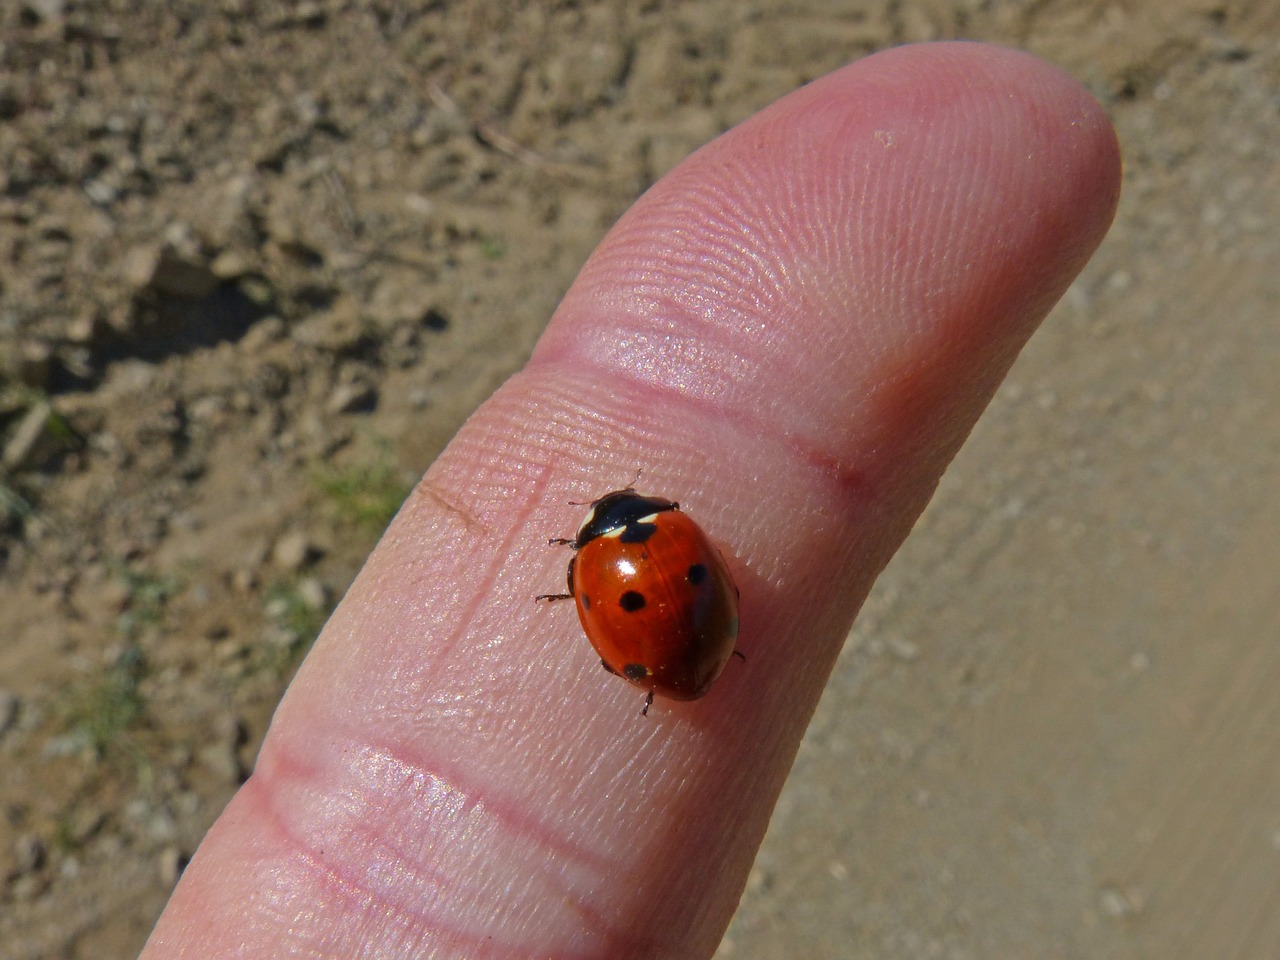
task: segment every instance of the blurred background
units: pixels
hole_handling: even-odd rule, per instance
[[[1072,72],[1106,105],[1119,130],[1127,166],[1119,217],[1109,239],[1027,350],[864,611],[813,723],[720,956],[759,958],[1273,958],[1280,955],[1280,543],[1278,375],[1280,371],[1280,7],[1260,0],[982,0],[579,2],[7,0],[0,8],[0,958],[132,958],[203,833],[249,770],[274,705],[302,655],[405,493],[474,407],[520,365],[587,253],[634,198],[694,148],[805,82],[873,50],[920,39],[973,38],[1022,47]]]

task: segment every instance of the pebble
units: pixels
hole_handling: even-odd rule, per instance
[[[23,5],[24,9],[39,19],[46,22],[59,19],[64,15],[66,5],[65,0],[24,0]]]
[[[102,583],[98,590],[97,605],[98,609],[104,610],[117,614],[123,612],[128,606],[133,597],[134,590],[123,577],[117,577]]]
[[[198,299],[209,296],[217,287],[220,281],[207,264],[194,255],[182,253],[170,246],[149,246],[135,248],[127,254],[123,269],[125,279],[136,293],[153,292],[185,299]]]
[[[334,353],[349,353],[358,349],[366,335],[359,305],[353,299],[345,297],[337,300],[330,308],[294,325],[290,332],[291,338],[299,344]]]
[[[231,580],[232,587],[237,591],[243,593],[248,593],[255,589],[258,583],[258,576],[255,569],[248,567],[240,567],[232,573]]]
[[[204,768],[225,783],[239,783],[245,778],[239,760],[239,746],[244,739],[244,731],[235,716],[224,716],[214,723],[214,736],[217,738],[196,752],[196,758]]]
[[[92,310],[88,310],[73,318],[68,324],[66,332],[67,338],[70,342],[83,345],[94,344],[101,340],[107,328],[100,314]]]
[[[17,902],[31,902],[41,895],[48,887],[48,882],[42,875],[33,873],[24,875],[17,878],[11,883],[9,889],[11,898]]]
[[[26,832],[17,837],[13,846],[13,861],[11,869],[14,876],[20,876],[34,872],[42,867],[45,861],[46,852],[43,842],[37,834],[30,832]]]
[[[32,341],[24,344],[16,353],[11,363],[13,376],[16,381],[35,390],[46,390],[49,384],[52,367],[53,351],[49,345],[38,341]]]
[[[16,725],[19,713],[20,701],[18,695],[10,691],[0,689],[0,736],[4,735],[7,731]]]
[[[185,867],[188,859],[178,845],[172,844],[162,849],[157,859],[157,865],[160,882],[164,887],[171,887],[175,885]]]
[[[322,551],[313,543],[305,531],[293,530],[282,535],[272,550],[271,558],[274,566],[285,573],[295,573],[322,555]]]
[[[283,319],[277,315],[269,315],[256,322],[245,334],[240,340],[239,347],[246,355],[255,356],[275,342],[281,340],[288,332],[287,327]]]
[[[106,821],[106,812],[100,809],[80,808],[66,820],[66,837],[73,845],[80,846],[99,832]]]
[[[234,280],[251,272],[254,268],[254,264],[245,253],[233,250],[226,250],[214,258],[210,266],[210,270],[213,275],[221,280]]]
[[[365,412],[375,408],[377,401],[377,392],[372,385],[360,382],[353,382],[335,386],[326,403],[327,411],[334,414]]]
[[[220,781],[226,784],[238,784],[243,777],[237,749],[234,739],[221,738],[217,741],[206,745],[197,751],[196,756],[197,761]]]
[[[251,244],[254,239],[253,212],[255,201],[255,179],[246,173],[231,177],[208,198],[207,206],[200,213],[199,229],[204,238],[215,248],[226,249],[234,246]]]
[[[314,577],[307,577],[297,582],[296,593],[299,599],[309,610],[325,610],[328,604],[328,592],[324,584],[318,579]]]
[[[37,469],[46,464],[62,445],[52,429],[53,419],[52,406],[46,402],[38,402],[30,407],[17,426],[5,447],[0,462],[8,469],[14,471]]]

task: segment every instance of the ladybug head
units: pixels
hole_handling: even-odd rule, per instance
[[[678,503],[662,498],[639,495],[634,489],[628,488],[609,493],[592,502],[590,510],[577,531],[573,547],[578,548],[599,537],[618,537],[625,542],[643,542],[653,530],[653,518],[660,513],[679,509]]]

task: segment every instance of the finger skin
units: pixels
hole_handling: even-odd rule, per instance
[[[525,367],[476,413],[424,478],[352,587],[282,702],[253,774],[201,845],[149,943],[146,958],[303,956],[641,958],[711,956],[728,922],[795,750],[855,612],[1028,335],[1099,243],[1114,213],[1120,173],[1116,140],[1099,106],[1069,78],[1023,54],[979,45],[941,44],[902,48],[865,59],[796,92],[695,154],[639,200],[592,256]],[[545,539],[572,535],[584,508],[567,505],[627,484],[639,468],[641,490],[678,500],[722,546],[741,588],[741,651],[704,700],[657,703],[641,717],[642,694],[601,670],[568,604],[533,604],[532,596],[561,589],[568,554]]]

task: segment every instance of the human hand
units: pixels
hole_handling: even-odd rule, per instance
[[[977,44],[904,47],[868,58],[792,94],[689,158],[636,203],[593,254],[524,368],[476,412],[413,493],[325,630],[281,703],[253,773],[198,849],[143,957],[709,957],[723,935],[805,727],[861,601],[912,524],[1019,349],[1100,241],[1114,212],[1119,182],[1118,146],[1100,107],[1074,82],[1026,55]],[[641,717],[642,693],[602,671],[571,610],[532,602],[563,582],[566,554],[545,542],[576,527],[583,502],[627,483],[642,468],[641,489],[678,500],[724,548],[741,590],[741,663],[734,661],[702,701],[659,701]]]

